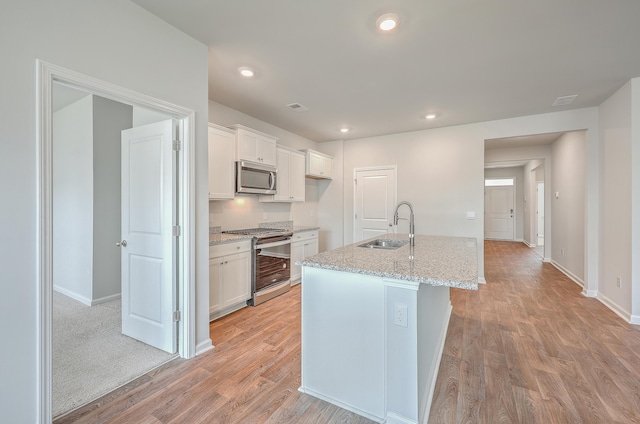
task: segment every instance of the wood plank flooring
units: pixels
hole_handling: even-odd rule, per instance
[[[582,297],[581,288],[539,257],[534,251],[519,243],[485,242],[485,276],[488,282],[475,292],[452,289],[453,310],[437,381],[429,424],[450,423],[491,424],[504,423],[640,423],[640,329],[625,322],[596,300]],[[141,423],[145,424],[192,423],[372,423],[364,418],[297,391],[300,384],[300,290],[298,285],[291,292],[255,308],[246,308],[212,323],[210,328],[216,349],[189,361],[177,360],[54,422],[58,424],[75,423]]]
[[[210,324],[210,330],[215,349],[189,361],[178,359],[150,373],[90,404],[54,421],[55,424],[78,423],[143,424],[254,423],[337,423],[368,424],[372,421],[300,392],[300,285],[288,293],[256,307],[245,308]]]
[[[511,423],[640,423],[640,329],[627,323],[598,301],[582,296],[580,287],[551,265],[542,262],[539,254],[520,243],[487,241],[485,245],[485,277],[488,283],[475,292],[451,289],[453,309],[429,420],[429,424],[470,423],[478,424]]]

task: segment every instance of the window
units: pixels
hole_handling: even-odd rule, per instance
[[[491,186],[513,186],[514,184],[514,178],[498,178],[494,179],[485,179],[485,185],[486,187]]]

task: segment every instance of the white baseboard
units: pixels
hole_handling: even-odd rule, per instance
[[[452,311],[452,305],[449,301],[446,314],[446,318],[442,327],[438,342],[438,349],[435,362],[431,366],[430,374],[432,377],[428,388],[425,392],[424,398],[421,400],[419,417],[423,418],[419,421],[422,423],[427,424],[429,416],[436,384],[438,373],[445,344],[448,327]]]
[[[640,316],[636,315],[631,315],[630,323],[634,325],[640,325]]]
[[[522,243],[531,248],[535,248],[536,246],[536,244],[533,244],[528,241],[523,239],[522,242]]]
[[[101,298],[95,299],[91,302],[91,306],[93,306],[111,301],[121,299],[121,293],[118,293],[113,295],[107,296]]]
[[[602,292],[598,292],[596,298],[602,303],[619,316],[627,322],[632,323],[633,316],[629,313],[623,309],[609,298],[602,294]]]
[[[310,389],[301,386],[298,390],[302,393],[308,394],[317,398],[325,401],[337,406],[341,407],[341,408],[355,413],[371,420],[378,423],[385,423],[386,420],[382,418],[374,416],[351,405],[346,404],[331,397],[322,394]]]
[[[484,277],[478,277],[478,284],[486,284],[486,281]]]
[[[583,289],[583,290],[582,294],[586,297],[593,298],[597,298],[598,296],[598,291],[596,290],[589,290]]]
[[[584,287],[584,282],[578,277],[562,266],[556,262],[552,260],[549,262],[556,268],[568,277],[577,284],[582,287]]]
[[[241,309],[247,306],[246,301],[241,302],[221,310],[210,310],[209,319],[210,322],[229,314]]]
[[[388,424],[417,424],[416,421],[409,419],[398,414],[392,412],[388,412],[386,416],[386,420],[385,423]]]
[[[212,340],[210,338],[200,343],[196,346],[196,356],[200,355],[210,350],[214,349],[214,347],[212,343]]]
[[[71,298],[88,306],[93,306],[115,300],[121,299],[121,293],[116,294],[96,299],[90,299],[60,286],[54,285],[53,289],[59,293]]]
[[[59,293],[71,298],[88,306],[92,306],[91,303],[91,299],[88,298],[78,294],[74,292],[59,286],[55,285],[54,284],[53,289]]]

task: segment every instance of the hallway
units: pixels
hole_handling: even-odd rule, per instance
[[[625,322],[597,300],[582,296],[580,287],[551,265],[543,262],[536,252],[521,243],[485,241],[485,276],[487,283],[476,292],[452,289],[453,309],[428,424],[459,423],[640,423],[640,329]]]

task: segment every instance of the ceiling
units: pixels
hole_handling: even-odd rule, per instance
[[[311,1],[289,0],[131,0],[209,46],[209,99],[315,141],[357,138],[522,116],[598,105],[631,78],[640,76],[640,24],[640,0],[547,0],[525,1],[501,0],[329,0]],[[382,34],[375,29],[375,20],[385,12],[394,12],[401,18],[398,28],[390,34]],[[555,98],[569,95],[579,95],[571,105],[552,107]],[[253,79],[242,78],[237,71],[242,66],[252,67],[256,74]],[[308,108],[307,112],[296,112],[285,105],[296,102]],[[429,111],[439,115],[430,122],[422,118]],[[346,136],[338,131],[344,125],[352,130]]]
[[[495,139],[491,139],[485,140],[485,149],[496,149],[508,147],[518,147],[542,145],[550,145],[560,137],[563,133],[548,133],[546,134],[542,134],[527,136],[512,137]]]

